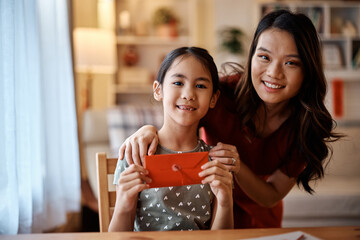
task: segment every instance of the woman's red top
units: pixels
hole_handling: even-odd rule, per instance
[[[259,138],[252,136],[249,131],[240,124],[240,119],[235,110],[234,90],[235,88],[234,82],[222,82],[222,92],[215,108],[209,110],[208,114],[202,120],[200,124],[203,128],[203,138],[206,143],[210,145],[215,145],[220,142],[236,146],[240,156],[241,161],[245,164],[259,177],[265,180],[276,170],[279,169],[290,177],[297,177],[304,168],[305,164],[298,147],[292,145],[292,132],[291,117],[287,120],[273,133],[269,136],[264,138]],[[281,227],[283,211],[282,200],[275,207],[269,208],[260,206],[246,195],[236,183],[233,191],[234,203],[234,218],[235,228],[254,228]],[[244,131],[248,134],[246,138]]]

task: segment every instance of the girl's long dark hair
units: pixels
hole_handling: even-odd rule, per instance
[[[327,90],[327,86],[323,68],[320,40],[314,26],[309,18],[303,14],[290,12],[286,10],[279,10],[270,13],[263,17],[256,29],[245,68],[236,90],[237,110],[241,117],[243,126],[247,126],[254,130],[255,135],[260,133],[255,128],[253,121],[256,117],[257,109],[265,103],[258,96],[252,83],[251,74],[251,61],[257,46],[259,37],[266,29],[275,28],[289,32],[294,38],[303,66],[304,78],[302,86],[298,94],[290,100],[290,106],[292,106],[292,127],[294,140],[291,149],[295,147],[300,150],[305,159],[307,165],[303,172],[297,177],[297,185],[301,184],[307,192],[312,193],[313,189],[309,185],[310,180],[322,178],[324,175],[324,164],[329,154],[332,155],[332,148],[326,143],[338,140],[342,136],[333,132],[333,130],[337,125],[324,105],[324,101]]]

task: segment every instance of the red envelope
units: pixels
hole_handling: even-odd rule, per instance
[[[149,172],[149,176],[153,181],[149,184],[151,188],[158,187],[179,186],[195,184],[200,184],[203,178],[199,177],[198,173],[202,171],[201,166],[209,161],[209,157],[208,152],[195,152],[193,153],[169,154],[163,154],[148,156],[145,157],[145,167]]]

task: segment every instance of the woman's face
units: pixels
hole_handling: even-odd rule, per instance
[[[294,40],[292,35],[286,31],[275,28],[271,28],[263,32],[260,36],[252,60],[251,76],[254,87],[258,95],[268,107],[286,103],[298,93],[302,84],[304,76],[303,66]]]

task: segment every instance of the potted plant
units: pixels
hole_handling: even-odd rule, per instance
[[[171,9],[166,7],[161,7],[156,10],[153,15],[153,25],[156,27],[157,35],[167,37],[177,37],[178,33],[177,29],[178,19]]]
[[[242,38],[244,35],[243,31],[239,28],[235,27],[226,27],[220,31],[221,43],[221,47],[227,52],[233,55],[241,55],[244,51],[242,42]]]

